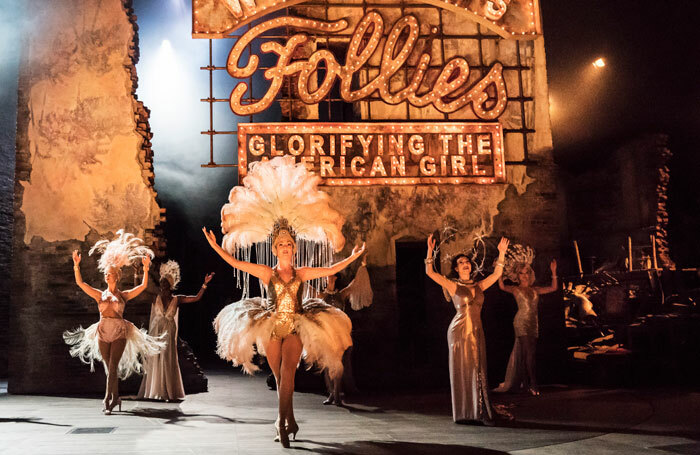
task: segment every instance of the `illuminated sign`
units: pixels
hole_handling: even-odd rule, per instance
[[[423,0],[422,3],[435,6],[463,16],[467,20],[472,20],[478,22],[504,38],[534,38],[542,34],[538,0],[478,0],[462,2],[447,0]],[[306,0],[193,0],[192,34],[193,38],[221,38],[256,19],[284,8],[302,3]]]
[[[326,185],[352,185],[393,184],[398,185],[428,183],[452,184],[471,183],[491,184],[505,182],[502,127],[497,123],[477,123],[446,122],[442,123],[259,123],[238,125],[239,154],[238,159],[239,180],[246,176],[249,162],[290,154],[323,178]]]
[[[389,8],[393,3],[346,13],[344,5],[311,3],[303,9],[288,10],[274,18],[262,18],[275,11],[304,2],[300,0],[193,0],[193,36],[200,38],[234,38],[225,66],[210,64],[206,71],[224,70],[236,80],[227,98],[210,96],[203,102],[227,102],[235,115],[255,120],[255,116],[274,106],[289,118],[319,118],[319,108],[305,110],[303,105],[328,107],[329,123],[237,123],[238,161],[239,179],[245,177],[249,163],[282,155],[292,155],[322,177],[325,185],[489,184],[506,182],[502,125],[496,121],[507,111],[509,101],[524,103],[520,46],[497,46],[501,39],[481,28],[462,34],[459,21],[443,31],[443,22],[430,19],[429,7],[407,9]],[[461,3],[444,0],[423,0],[427,3],[476,21],[507,38],[536,37],[540,32],[537,0],[483,0]],[[352,105],[351,118],[378,118],[399,118],[401,123],[333,123],[333,114],[347,108],[344,103]],[[236,133],[215,131],[210,108],[210,166],[214,165],[213,135]],[[509,99],[505,79],[518,85],[511,92],[522,96]],[[507,74],[497,58],[508,58]],[[496,44],[496,49],[482,46],[482,39]],[[431,122],[410,123],[410,119],[427,120]],[[233,34],[243,23],[249,26]],[[514,63],[512,53],[518,53]]]
[[[384,35],[384,20],[377,11],[369,11],[359,22],[349,42],[343,66],[339,64],[332,52],[327,49],[315,50],[308,59],[291,60],[295,50],[310,38],[305,33],[294,33],[284,45],[274,40],[261,43],[261,52],[277,54],[277,64],[264,71],[264,77],[271,81],[267,92],[256,102],[244,104],[243,100],[248,90],[248,84],[240,81],[230,93],[230,107],[237,115],[251,115],[265,110],[272,104],[283,85],[284,78],[295,76],[299,99],[306,104],[316,104],[328,95],[336,79],[340,81],[340,95],[345,102],[359,101],[377,93],[386,104],[396,104],[406,101],[417,107],[433,106],[441,112],[452,113],[468,105],[480,119],[496,119],[504,110],[508,99],[500,63],[495,63],[481,79],[469,87],[470,65],[463,57],[454,57],[445,63],[432,86],[424,93],[418,94],[419,88],[424,85],[424,78],[431,61],[431,54],[421,51],[414,71],[406,86],[399,90],[391,92],[390,81],[406,63],[413,50],[419,35],[420,24],[414,15],[404,15],[395,22],[384,41],[378,75],[359,88],[353,88],[353,77],[372,57]],[[272,29],[281,27],[310,30],[320,33],[338,33],[349,26],[345,19],[332,22],[286,16],[264,22],[250,29],[238,40],[229,53],[227,69],[232,77],[242,79],[251,77],[258,69],[260,58],[256,55],[250,55],[246,64],[241,67],[241,55],[248,49],[252,40]],[[323,80],[314,90],[309,90],[309,80],[316,81],[321,61],[325,72]],[[488,94],[490,88],[494,94],[494,101]]]

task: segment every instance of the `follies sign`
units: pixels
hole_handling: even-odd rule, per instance
[[[356,114],[353,121],[335,121],[331,107],[327,122],[301,121],[237,123],[239,179],[245,176],[249,162],[290,154],[325,179],[326,185],[414,184],[425,183],[497,183],[505,181],[504,134],[499,118],[507,109],[508,99],[503,66],[498,60],[486,65],[477,61],[478,71],[465,55],[445,56],[446,41],[456,38],[441,31],[443,21],[419,8],[405,9],[400,2],[381,4],[312,2],[292,8],[303,1],[231,0],[193,0],[193,36],[197,38],[235,38],[226,62],[226,71],[236,81],[226,101],[235,115],[253,118],[284,101],[312,106],[346,103]],[[540,31],[537,2],[524,0],[475,0],[457,4],[439,0],[423,0],[430,8],[481,24],[502,37],[535,37]],[[378,109],[405,106],[406,115],[368,120],[367,110],[357,106],[364,104]],[[429,111],[445,120],[426,120],[420,111]],[[254,80],[264,88],[253,91]]]

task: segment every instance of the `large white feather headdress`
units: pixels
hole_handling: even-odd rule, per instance
[[[228,203],[223,206],[221,213],[223,238],[222,247],[230,253],[257,243],[268,241],[276,222],[285,218],[298,239],[331,245],[335,251],[340,251],[344,245],[344,238],[341,232],[344,220],[340,213],[330,207],[328,194],[318,189],[321,178],[309,172],[303,164],[296,164],[293,156],[286,156],[252,163],[248,174],[243,180],[243,186],[236,186],[231,190]]]
[[[116,233],[117,237],[113,240],[99,240],[89,251],[90,256],[96,251],[101,254],[98,264],[98,269],[105,274],[109,269],[120,269],[126,265],[130,265],[136,261],[147,256],[154,257],[153,251],[149,248],[145,246],[143,240],[130,233],[125,232],[122,228]]]

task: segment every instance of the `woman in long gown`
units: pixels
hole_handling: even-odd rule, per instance
[[[505,253],[509,243],[507,239],[501,238],[498,247],[499,255],[495,265],[494,272],[479,282],[473,281],[471,277],[473,267],[469,258],[464,254],[458,254],[453,258],[449,278],[437,273],[433,267],[433,253],[436,242],[431,234],[428,239],[428,252],[426,260],[426,274],[437,283],[441,285],[451,298],[456,310],[456,314],[447,331],[453,419],[457,424],[476,420],[491,425],[494,420],[494,412],[490,403],[488,382],[485,339],[481,321],[481,312],[484,299],[483,291],[495,283],[501,275],[503,271]]]
[[[535,275],[530,263],[517,263],[514,267],[514,276],[509,278],[518,283],[518,286],[508,286],[504,284],[503,277],[499,278],[499,286],[501,290],[513,294],[518,306],[518,310],[513,321],[515,336],[514,346],[509,359],[504,382],[494,389],[495,392],[505,392],[521,386],[532,395],[539,395],[536,376],[536,349],[538,334],[538,309],[539,295],[550,293],[556,291],[558,287],[556,272],[557,268],[556,260],[552,260],[550,264],[552,279],[550,286],[546,287],[533,287]]]
[[[77,250],[73,252],[74,272],[76,283],[85,293],[97,302],[100,318],[99,322],[88,327],[64,332],[63,336],[66,343],[71,346],[70,353],[73,357],[77,357],[86,364],[90,364],[94,372],[94,361],[103,361],[106,374],[106,391],[103,403],[103,413],[110,414],[116,405],[121,409],[121,400],[119,396],[118,379],[125,379],[133,373],[142,371],[141,358],[158,353],[166,346],[161,337],[153,337],[123,318],[126,302],[140,295],[147,288],[152,251],[143,245],[141,240],[120,229],[115,240],[111,241],[103,240],[96,243],[88,254],[98,251],[102,253],[98,263],[99,270],[103,272],[108,288],[103,292],[89,285],[82,280],[80,269],[81,256]],[[143,280],[141,284],[127,291],[120,291],[117,286],[121,276],[121,268],[140,260],[143,266]]]
[[[205,276],[203,285],[195,296],[173,295],[172,291],[176,288],[180,280],[180,268],[176,261],[170,260],[160,266],[160,292],[152,305],[149,328],[149,333],[154,336],[164,335],[167,343],[166,348],[161,352],[145,359],[144,366],[145,371],[137,397],[139,399],[148,399],[168,401],[181,400],[185,398],[184,388],[178,360],[178,330],[179,308],[181,304],[193,303],[200,300],[214,274],[211,273]]]

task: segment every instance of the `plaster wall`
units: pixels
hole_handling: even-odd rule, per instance
[[[87,392],[103,389],[103,374],[90,374],[89,369],[70,357],[61,336],[62,331],[80,325],[87,326],[99,318],[95,303],[74,284],[70,254],[75,248],[83,253],[83,277],[91,286],[103,287],[102,277],[96,272],[94,258],[88,258],[87,251],[97,239],[110,236],[122,227],[141,237],[159,253],[163,247],[156,230],[162,216],[153,187],[148,111],[135,97],[136,80],[135,63],[138,57],[135,19],[128,1],[115,0],[45,1],[31,0],[26,7],[35,12],[32,32],[25,34],[20,64],[17,121],[12,286],[10,321],[9,391],[14,393]],[[147,293],[128,304],[125,316],[138,325],[147,323]],[[137,279],[132,270],[125,270],[121,287],[129,287]]]

